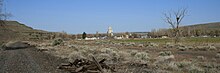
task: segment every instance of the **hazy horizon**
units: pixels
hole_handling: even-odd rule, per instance
[[[96,31],[103,33],[107,32],[108,27],[110,26],[113,28],[113,32],[145,32],[153,30],[151,29],[165,28],[169,28],[168,24],[164,22],[163,17],[163,13],[170,11],[174,11],[183,8],[187,8],[188,14],[184,19],[181,26],[185,25],[203,23],[216,22],[220,22],[220,14],[219,16],[220,10],[219,6],[220,1],[218,0],[165,0],[110,0],[53,0],[46,0],[42,1],[36,0],[21,0],[17,1],[11,0],[3,0],[6,7],[6,11],[12,13],[13,17],[8,20],[15,20],[37,29],[40,29],[48,31],[59,32],[64,31],[68,33],[75,34],[80,34],[83,32],[92,33],[96,33]]]

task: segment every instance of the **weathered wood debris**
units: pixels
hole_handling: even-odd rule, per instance
[[[102,59],[102,60],[98,62],[95,57],[92,57],[93,61],[85,59],[76,59],[74,62],[70,63],[72,62],[68,63],[63,63],[59,65],[61,66],[58,66],[58,69],[60,69],[68,71],[72,73],[104,73],[103,69],[106,69],[112,71],[110,72],[115,72],[115,70],[103,62],[107,61],[105,60],[107,59]]]

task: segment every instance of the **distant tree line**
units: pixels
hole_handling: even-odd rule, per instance
[[[180,36],[181,37],[199,37],[203,36],[214,37],[220,37],[220,29],[213,29],[211,28],[207,29],[209,28],[199,27],[195,27],[197,28],[191,27],[184,27],[180,28],[179,32]],[[158,38],[164,36],[172,37],[173,35],[173,31],[170,29],[157,29],[159,30],[153,29],[155,30],[152,30],[149,34],[150,37],[154,38]]]

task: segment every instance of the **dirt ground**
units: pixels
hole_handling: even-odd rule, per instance
[[[6,51],[0,50],[0,73],[69,73],[58,69],[57,70],[57,66],[61,63],[64,62],[63,60],[58,58],[45,53],[39,52],[38,52],[36,48],[27,48],[23,49],[7,50],[4,50]]]

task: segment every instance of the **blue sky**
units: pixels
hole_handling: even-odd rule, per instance
[[[114,32],[136,32],[141,31],[139,32],[151,31],[152,29],[165,28],[169,28],[170,26],[164,22],[163,17],[163,13],[170,11],[174,11],[183,8],[188,8],[188,15],[183,19],[182,26],[187,25],[201,23],[216,22],[220,22],[220,0],[5,0],[5,5],[7,8],[7,12],[13,13],[13,17],[10,18],[10,20],[15,20],[37,29],[41,29],[43,30],[59,32],[64,31],[68,33],[74,34],[78,34],[84,32],[90,33],[94,33],[98,31],[106,34],[108,26],[112,27]]]

